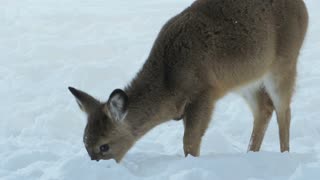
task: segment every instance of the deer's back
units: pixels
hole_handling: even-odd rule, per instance
[[[193,89],[194,87],[213,86],[219,86],[223,88],[232,88],[251,81],[262,76],[272,68],[278,64],[277,59],[281,56],[290,56],[295,57],[299,53],[305,34],[307,23],[307,15],[305,6],[302,0],[196,0],[191,6],[168,22],[163,28],[153,48],[152,53],[159,57],[163,57],[163,61],[166,81],[168,81],[169,86],[176,86],[176,83],[184,89]],[[282,64],[295,63],[293,58],[290,62],[282,62]]]

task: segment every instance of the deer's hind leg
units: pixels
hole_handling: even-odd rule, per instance
[[[274,108],[271,99],[265,90],[264,87],[258,85],[252,88],[247,89],[247,90],[242,92],[241,94],[242,96],[246,101],[252,111],[254,118],[253,128],[250,141],[248,148],[248,151],[255,151],[253,152],[259,151],[265,134],[265,132],[271,119]]]
[[[295,62],[291,65],[287,65],[287,69],[280,68],[273,70],[272,74],[269,75],[266,79],[264,83],[266,87],[267,92],[269,93],[275,108],[279,130],[280,148],[281,152],[289,151],[290,149],[289,144],[290,132],[291,110],[290,105],[294,87],[295,83],[296,71]]]

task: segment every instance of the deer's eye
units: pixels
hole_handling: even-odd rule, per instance
[[[105,145],[101,145],[100,148],[100,152],[107,152],[109,149],[109,145],[107,144],[103,144]]]

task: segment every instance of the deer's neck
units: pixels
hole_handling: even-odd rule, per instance
[[[177,109],[176,106],[176,97],[172,96],[166,88],[164,80],[164,72],[160,61],[156,61],[155,59],[149,59],[146,63],[141,71],[137,75],[131,83],[125,90],[129,97],[129,102],[127,118],[129,125],[132,129],[134,135],[140,137],[150,130],[154,127],[173,118],[176,114]]]

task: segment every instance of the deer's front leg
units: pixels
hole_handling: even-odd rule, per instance
[[[184,126],[185,128],[183,140],[185,156],[190,155],[189,154],[193,156],[199,156],[200,154],[200,148],[202,136],[203,136],[207,128],[210,121],[214,102],[212,94],[208,92],[204,93],[202,93],[198,98],[194,100],[186,107],[184,119]]]

